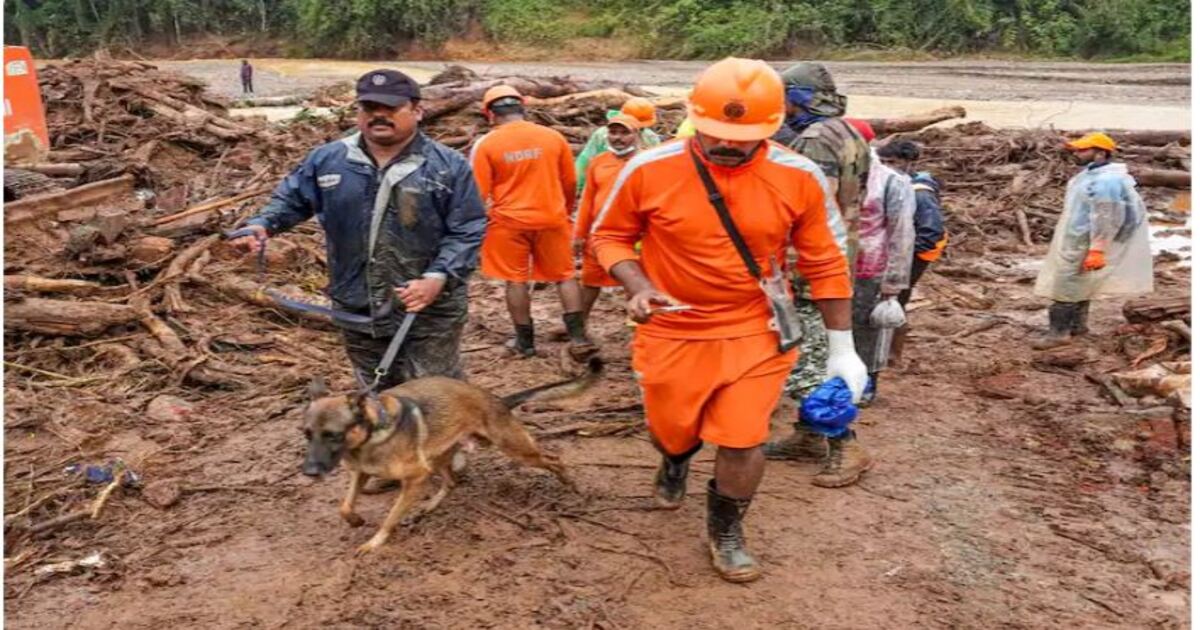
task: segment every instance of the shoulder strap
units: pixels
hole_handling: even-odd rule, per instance
[[[707,192],[709,201],[717,213],[725,230],[738,251],[751,275],[756,279],[761,279],[762,275],[761,269],[755,260],[732,218],[725,202],[710,174],[693,147],[689,147],[689,152]]]

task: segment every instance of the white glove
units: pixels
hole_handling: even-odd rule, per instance
[[[868,378],[867,368],[855,351],[852,330],[828,330],[829,359],[827,365],[827,378],[840,377],[846,382],[853,396],[853,402],[858,403],[867,384]]]
[[[893,297],[883,301],[876,305],[871,314],[870,319],[871,325],[876,328],[898,328],[902,326],[906,323],[906,317],[903,306],[899,302],[897,298]]]

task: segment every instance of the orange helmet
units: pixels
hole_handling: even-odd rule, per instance
[[[763,61],[729,57],[714,64],[703,71],[697,80],[690,96],[688,106],[689,118],[699,132],[719,139],[733,141],[750,141],[768,139],[779,129],[784,120],[784,87],[779,75]]]
[[[1116,151],[1117,146],[1114,140],[1109,136],[1101,132],[1092,132],[1072,142],[1067,142],[1067,147],[1072,150],[1099,149],[1112,153]]]
[[[650,127],[656,123],[656,108],[648,99],[640,97],[633,97],[626,101],[622,106],[620,110],[621,114],[629,115],[637,120],[639,128]]]
[[[523,103],[525,98],[512,86],[502,84],[489,88],[485,93],[482,100],[482,107],[484,111],[487,111],[491,103],[499,99],[509,97],[518,99]]]

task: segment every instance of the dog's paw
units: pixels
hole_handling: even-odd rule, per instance
[[[365,524],[365,520],[358,514],[351,511],[340,511],[339,513],[342,519],[351,527],[357,528]]]
[[[376,550],[386,542],[387,538],[376,535],[356,549],[355,555],[361,557]]]

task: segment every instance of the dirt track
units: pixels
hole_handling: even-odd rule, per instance
[[[1024,285],[990,285],[985,289],[1005,307],[986,313],[963,310],[940,298],[949,280],[929,275],[926,306],[915,311],[914,369],[883,382],[881,405],[866,412],[859,431],[879,463],[858,487],[824,491],[806,483],[812,468],[772,462],[748,523],[750,540],[766,569],[766,578],[752,587],[723,584],[710,573],[702,545],[703,481],[711,470],[711,450],[700,454],[686,506],[678,512],[652,511],[647,495],[655,457],[644,436],[544,439],[572,465],[584,493],[572,496],[544,473],[518,468],[487,451],[475,454],[467,481],[432,515],[400,531],[379,554],[355,561],[351,550],[369,537],[390,503],[390,497],[366,497],[361,508],[369,526],[350,530],[336,515],[344,475],[315,484],[297,474],[302,451],[295,411],[299,391],[241,401],[235,395],[182,393],[199,404],[190,423],[146,432],[136,418],[111,420],[122,430],[108,448],[128,453],[162,449],[142,471],[150,481],[164,476],[211,489],[186,494],[180,504],[162,512],[131,496],[119,499],[104,518],[124,525],[100,530],[81,524],[60,537],[63,558],[101,550],[118,559],[116,568],[94,577],[64,577],[36,586],[27,572],[12,574],[5,588],[9,627],[135,628],[359,628],[860,628],[869,627],[1076,628],[1185,627],[1188,611],[1188,484],[1171,447],[1149,453],[1136,439],[1137,420],[1109,405],[1079,371],[1032,369],[1026,342],[1044,316]],[[600,307],[610,377],[588,398],[524,413],[535,432],[583,421],[638,422],[617,299],[606,299]],[[476,285],[466,357],[473,380],[502,392],[553,378],[556,360],[514,361],[493,348],[506,334],[498,286]],[[1094,317],[1096,372],[1115,361],[1118,303],[1103,303]],[[334,336],[309,331],[312,353],[326,358],[339,385],[351,385]],[[541,293],[537,309],[541,322],[554,318],[548,294]],[[1161,293],[1187,292],[1186,280],[1160,280]],[[974,335],[958,335],[990,317],[1001,325]],[[1007,392],[998,398],[980,395],[980,381]],[[63,410],[103,410],[103,402],[78,403]],[[25,416],[9,408],[6,423]]]
[[[850,94],[917,97],[934,99],[1083,101],[1145,105],[1188,105],[1190,101],[1190,64],[1112,64],[974,61],[905,63],[829,62],[841,90]],[[706,62],[650,61],[578,63],[458,62],[482,74],[539,76],[570,75],[621,80],[636,84],[687,87]],[[257,68],[256,89],[264,96],[302,92],[336,80],[351,80],[372,68],[382,66],[416,69],[433,75],[448,62],[351,62],[327,60],[254,60]],[[236,60],[159,61],[155,63],[209,80],[215,91],[234,97],[240,93]],[[773,65],[781,69],[788,64],[779,61]]]

